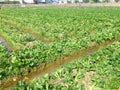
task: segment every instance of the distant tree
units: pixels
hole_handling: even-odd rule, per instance
[[[79,1],[80,0],[75,0],[75,3],[78,3]]]
[[[5,2],[9,2],[9,0],[5,0]]]
[[[115,0],[115,2],[119,2],[119,0]]]
[[[109,2],[109,0],[104,0],[101,2]]]
[[[98,0],[92,0],[96,3],[100,1]]]
[[[89,0],[90,3],[94,3],[94,0]]]
[[[88,3],[90,1],[88,0],[83,0],[83,2]]]
[[[71,3],[71,0],[67,0],[67,3]]]

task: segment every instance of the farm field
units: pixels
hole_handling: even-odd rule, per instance
[[[25,89],[32,90],[44,90],[42,89],[49,90],[116,90],[119,88],[120,84],[120,70],[119,72],[120,64],[120,42],[115,42],[111,45],[110,45],[103,49],[97,51],[97,52],[90,54],[92,55],[85,56],[81,59],[76,60],[71,62],[71,63],[64,65],[58,68],[56,71],[49,74],[46,74],[42,77],[32,80],[29,84],[24,81],[19,81],[13,89],[10,90],[21,90]],[[116,48],[113,48],[114,47]]]
[[[10,87],[14,86],[14,84],[18,82],[18,85],[13,90],[20,90],[28,88],[28,90],[37,89],[42,89],[49,90],[47,89],[59,90],[63,89],[64,90],[74,90],[74,88],[83,90],[88,88],[92,88],[95,90],[112,90],[116,89],[120,87],[120,82],[119,84],[120,78],[120,61],[119,59],[120,53],[120,7],[63,7],[65,8],[57,7],[2,7],[0,11],[0,37],[10,48],[12,52],[8,52],[4,46],[0,43],[0,89],[4,90]],[[90,85],[85,86],[83,82],[87,72],[89,75],[89,72],[95,74],[91,81]],[[42,72],[45,72],[45,70],[50,63],[52,68],[56,68],[55,72],[48,74],[44,76],[47,72],[43,74],[43,77],[40,77]],[[39,71],[41,72],[36,76],[41,78],[37,80],[31,80],[35,77],[32,73],[36,72]],[[62,65],[63,63],[64,65],[57,69],[58,66]],[[54,62],[56,62],[56,66],[54,67]],[[69,64],[70,60],[72,63]],[[58,82],[60,84],[55,84]],[[18,81],[23,80],[25,81]],[[27,83],[23,82],[26,81]],[[72,60],[77,60],[73,61]]]

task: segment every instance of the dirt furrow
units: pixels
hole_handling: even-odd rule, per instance
[[[32,36],[41,41],[44,43],[49,43],[53,42],[53,40],[43,36],[40,36],[38,33],[34,32],[31,30],[29,28],[18,25],[12,22],[10,22],[4,19],[2,19],[1,22],[3,22],[9,25],[18,29],[24,30],[23,31],[23,32],[31,34]]]
[[[104,48],[108,45],[112,44],[113,42],[118,41],[120,40],[120,35],[111,40],[109,40],[100,44],[96,44],[95,46],[87,48],[88,49],[79,50],[81,51],[77,52],[65,57],[62,57],[55,61],[47,64],[43,64],[38,67],[35,69],[31,69],[30,72],[29,72],[26,74],[22,76],[13,77],[8,80],[4,81],[1,82],[0,86],[2,90],[7,90],[15,85],[15,83],[19,81],[20,80],[26,80],[24,81],[29,82],[33,79],[41,76],[47,73],[49,73],[53,71],[58,67],[59,67],[59,66],[74,60],[81,58],[85,55],[89,55],[100,49]]]

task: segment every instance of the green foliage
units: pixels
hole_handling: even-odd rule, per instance
[[[67,56],[75,52],[94,46],[95,44],[99,44],[106,41],[114,39],[116,36],[120,35],[120,19],[120,8],[118,7],[73,7],[71,8],[67,7],[63,8],[53,7],[27,7],[23,8],[17,7],[12,7],[6,8],[8,7],[3,7],[0,11],[0,16],[1,20],[0,23],[1,27],[0,28],[0,32],[4,33],[6,36],[7,40],[11,42],[16,46],[20,46],[20,49],[13,52],[9,54],[5,51],[4,47],[0,47],[1,52],[0,53],[0,80],[3,80],[13,76],[20,75],[21,75],[29,71],[29,68],[33,68],[38,66],[42,64],[43,63],[47,63],[52,62],[56,60],[61,57]],[[68,65],[69,69],[63,69],[63,71],[59,72],[59,75],[55,73],[55,78],[57,77],[58,78],[63,77],[66,79],[60,81],[67,84],[63,85],[55,85],[55,86],[48,83],[44,83],[47,82],[43,80],[43,85],[39,86],[38,84],[35,88],[53,88],[53,87],[59,90],[61,88],[65,89],[80,88],[84,90],[83,88],[83,84],[81,83],[77,84],[79,83],[73,80],[85,78],[84,77],[86,71],[94,70],[99,71],[96,76],[95,76],[95,78],[99,78],[100,77],[96,77],[97,76],[102,75],[106,78],[105,74],[109,74],[111,70],[117,72],[118,66],[117,64],[115,69],[110,65],[107,64],[110,63],[115,66],[114,64],[113,64],[115,60],[114,59],[118,59],[116,55],[118,54],[118,50],[115,56],[113,54],[109,54],[109,52],[113,51],[115,49],[113,45],[112,46],[109,50],[104,52],[100,52],[98,57],[98,54],[93,54],[96,55],[91,57],[84,59],[87,60],[86,62],[79,63],[75,63],[74,62],[72,67],[79,69],[77,69],[79,73],[76,75],[69,75],[69,71],[71,71],[71,67],[71,66]],[[115,83],[111,84],[107,84],[109,80],[103,79],[105,80],[100,79],[100,81],[95,81],[95,85],[97,85],[96,87],[104,88],[108,88],[109,85],[110,87],[111,88],[115,88],[119,85]],[[114,77],[110,78],[110,82],[111,82],[117,78],[113,73],[114,72],[111,72]],[[111,60],[110,58],[110,57],[114,57],[112,60],[114,60],[110,62],[106,60]],[[63,76],[64,71],[66,73],[67,78]],[[28,29],[26,33],[23,28],[23,27]],[[42,38],[38,39],[37,40],[36,36],[40,36]],[[107,85],[100,85],[101,81],[102,82]],[[52,42],[48,43],[47,41],[52,40]],[[83,70],[79,70],[80,67]],[[104,69],[105,65],[107,67]],[[101,67],[99,68],[94,68],[96,67]],[[71,86],[74,84],[74,87]],[[43,39],[47,39],[47,40],[43,40]],[[31,43],[30,45],[27,43]],[[104,60],[105,58],[105,61],[101,61]],[[70,81],[69,83],[67,82]]]
[[[47,74],[41,77],[31,81],[28,85],[28,88],[33,89],[38,89],[43,90],[41,89],[48,90],[75,90],[85,90],[85,83],[90,83],[90,85],[88,84],[89,90],[90,88],[93,90],[114,90],[118,88],[120,84],[120,73],[119,69],[120,65],[120,42],[116,42],[111,45],[108,46],[102,50],[100,50],[88,56],[85,56],[83,59],[74,61],[70,63],[64,65],[58,68],[56,71],[49,74]],[[25,89],[26,82],[22,85],[20,85],[21,88],[23,85]],[[17,83],[15,87],[16,88],[18,88],[19,86]],[[89,78],[87,76],[88,74],[86,73],[89,73]],[[93,73],[94,74],[90,74],[92,71]],[[16,90],[18,89],[14,89]]]

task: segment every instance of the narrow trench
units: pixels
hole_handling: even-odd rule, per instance
[[[9,52],[14,51],[19,49],[19,47],[14,45],[13,46],[13,42],[12,44],[8,39],[10,38],[5,36],[7,35],[5,33],[0,31],[0,45],[1,43],[4,47],[5,45],[6,50]],[[1,24],[1,19],[0,22]]]
[[[42,64],[41,66],[37,67],[37,69],[32,70],[28,73],[25,75],[21,76],[13,77],[5,81],[2,81],[0,85],[1,88],[0,89],[5,90],[7,90],[15,85],[15,83],[19,81],[20,80],[24,80],[29,83],[29,82],[35,78],[37,78],[43,76],[45,74],[49,73],[53,71],[58,67],[61,65],[66,64],[64,63],[69,63],[71,61],[81,58],[85,55],[89,55],[100,49],[101,49],[107,46],[108,45],[112,44],[113,42],[118,41],[120,40],[120,35],[111,40],[109,40],[100,44],[96,44],[95,46],[87,48],[88,49],[79,50],[81,51],[77,52],[65,57],[62,57],[55,61],[47,64]]]
[[[5,42],[3,38],[0,37],[0,44],[1,44],[5,47],[8,52],[11,52],[12,50],[10,46]]]
[[[1,43],[4,47],[5,45],[5,47],[9,52],[9,50],[12,51],[18,50],[20,47],[19,46],[15,46],[14,44],[9,41],[9,37],[5,37],[7,36],[2,32],[0,32],[0,45]]]

